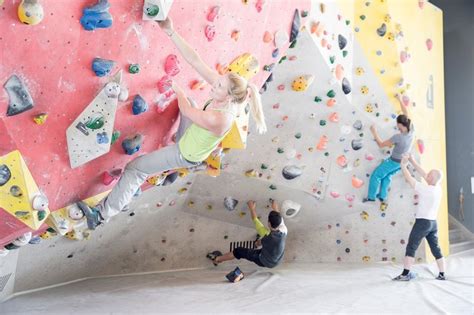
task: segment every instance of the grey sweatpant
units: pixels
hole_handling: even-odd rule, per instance
[[[138,157],[131,161],[127,164],[121,177],[110,193],[98,206],[101,216],[107,221],[112,217],[119,213],[127,206],[138,189],[145,181],[151,175],[169,170],[180,168],[187,168],[198,165],[202,162],[194,163],[186,160],[179,151],[178,142],[188,127],[192,124],[191,120],[180,114],[180,122],[178,130],[176,134],[176,144],[168,146]]]
[[[433,220],[421,219],[417,218],[413,226],[410,234],[408,243],[406,248],[406,252],[405,256],[415,257],[415,253],[424,237],[426,239],[433,255],[437,260],[443,257],[441,250],[438,243],[438,236],[437,221]]]

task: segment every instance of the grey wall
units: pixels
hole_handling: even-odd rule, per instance
[[[474,27],[474,0],[432,0],[431,2],[443,11],[444,35],[445,100],[446,118],[448,198],[449,213],[459,220],[459,191],[463,186],[465,202],[463,223],[470,231],[474,232],[474,196],[471,192],[471,184],[470,179],[474,174],[474,130],[473,126],[474,118],[474,43],[473,39]]]

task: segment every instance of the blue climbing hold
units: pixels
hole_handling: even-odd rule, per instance
[[[136,95],[134,98],[132,107],[132,111],[134,115],[138,115],[147,111],[148,109],[148,105],[144,99],[139,95]]]
[[[101,77],[109,75],[112,69],[115,65],[115,63],[113,60],[109,60],[100,58],[94,58],[92,65],[92,69],[95,73],[97,76]]]
[[[295,9],[294,15],[292,23],[290,37],[289,42],[292,43],[296,40],[299,34],[300,28],[301,26],[300,17],[298,9]]]
[[[108,11],[110,7],[108,0],[99,0],[97,4],[83,9],[83,15],[80,20],[81,25],[83,26],[85,30],[90,31],[94,30],[97,28],[107,28],[111,26],[113,20],[112,16]]]
[[[137,134],[131,138],[128,138],[122,141],[122,147],[127,155],[132,155],[140,150],[143,139],[143,135]]]
[[[279,49],[277,48],[274,50],[273,50],[272,54],[272,58],[276,58],[279,54]]]
[[[97,143],[100,144],[105,144],[109,143],[109,139],[107,135],[107,132],[101,132],[103,133],[98,133],[97,136]]]

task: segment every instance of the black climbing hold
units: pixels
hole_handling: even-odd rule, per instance
[[[11,174],[10,170],[7,165],[3,164],[1,164],[0,167],[0,186],[2,186],[6,184],[10,179],[11,178]]]
[[[273,81],[273,73],[271,73],[267,79],[265,83],[265,84]]]
[[[362,130],[363,126],[362,122],[360,120],[356,120],[353,125],[353,128],[357,130]]]
[[[347,39],[343,36],[339,34],[338,37],[338,43],[340,50],[342,50],[346,47],[347,43]]]
[[[292,42],[291,43],[289,47],[290,48],[294,48],[296,46],[297,40],[295,40]]]
[[[298,36],[301,25],[300,21],[300,17],[298,9],[295,9],[293,20],[291,28],[291,32],[289,42],[293,44],[296,40]]]
[[[346,79],[348,78],[343,78],[342,83],[342,89],[344,93],[344,94],[348,95],[347,94],[351,93],[351,87],[349,82],[350,81]]]
[[[280,64],[285,60],[288,58],[286,56],[282,56],[279,61],[279,65]]]
[[[73,256],[73,254],[70,254],[66,257],[68,258],[72,258]]]
[[[9,96],[9,102],[7,112],[7,116],[11,116],[16,115],[33,108],[34,104],[32,98],[24,84],[18,76],[12,75],[7,81],[4,85],[5,90],[6,89]]]
[[[132,211],[129,215],[130,217],[131,215],[131,217],[135,215],[134,211],[133,213]]]
[[[171,185],[173,183],[177,180],[179,173],[177,172],[175,172],[168,175],[167,176],[163,182],[162,185],[163,186]]]
[[[356,151],[361,149],[363,147],[362,140],[363,139],[353,139],[351,143],[352,149]]]
[[[345,251],[346,253],[350,253],[350,248],[346,248]]]
[[[192,228],[188,231],[190,232],[191,232],[191,233],[195,231],[194,228]]]
[[[386,34],[386,25],[384,22],[377,30],[377,34],[382,37]]]
[[[224,204],[225,208],[229,211],[234,211],[239,201],[231,197],[225,197],[224,200]]]
[[[138,115],[147,111],[148,109],[148,105],[146,101],[140,95],[136,95],[133,100],[132,109],[132,111],[134,115]]]
[[[285,166],[282,171],[282,175],[285,179],[290,180],[291,180],[298,177],[302,175],[302,170],[300,167],[293,165],[287,165],[289,166]]]
[[[106,76],[109,75],[112,69],[115,65],[115,61],[99,58],[94,58],[92,64],[92,68],[96,75],[100,77]]]

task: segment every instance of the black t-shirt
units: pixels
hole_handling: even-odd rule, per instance
[[[262,245],[261,252],[259,258],[263,265],[269,268],[272,268],[276,266],[280,263],[282,259],[284,254],[285,244],[287,234],[280,231],[271,231],[269,235],[264,236],[261,241]]]

